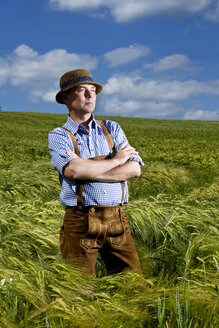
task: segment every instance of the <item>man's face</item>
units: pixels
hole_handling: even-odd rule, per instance
[[[75,89],[74,89],[68,94],[64,94],[63,97],[64,102],[65,102],[69,109],[69,111],[73,111],[76,113],[80,114],[85,113],[83,114],[91,113],[94,111],[96,103],[96,88],[94,85],[90,84],[82,84]]]

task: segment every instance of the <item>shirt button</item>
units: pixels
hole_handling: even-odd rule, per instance
[[[104,194],[106,194],[106,191],[104,191]]]

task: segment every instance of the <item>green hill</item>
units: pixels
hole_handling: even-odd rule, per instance
[[[188,121],[109,117],[121,124],[132,146],[136,147],[145,163],[140,178],[129,181],[130,200],[126,208],[140,258],[143,271],[144,287],[142,291],[137,288],[140,277],[134,274],[106,276],[104,266],[100,258],[97,267],[97,276],[94,280],[82,277],[75,267],[63,261],[59,254],[58,239],[64,211],[59,201],[60,188],[56,171],[51,166],[47,140],[48,132],[66,121],[66,115],[56,114],[0,112],[0,259],[0,327],[41,327],[70,327],[87,328],[102,327],[106,328],[117,327],[137,328],[144,327],[202,327],[215,328],[218,324],[218,305],[219,249],[218,234],[219,212],[218,208],[219,190],[218,174],[219,124],[213,121]]]

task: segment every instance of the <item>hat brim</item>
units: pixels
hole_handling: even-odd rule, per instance
[[[102,90],[103,86],[100,84],[93,81],[82,81],[75,83],[66,87],[59,91],[56,95],[56,101],[61,104],[64,104],[62,97],[64,93],[68,90],[73,88],[77,88],[79,85],[84,84],[91,84],[95,86],[96,86],[96,94],[100,93]]]

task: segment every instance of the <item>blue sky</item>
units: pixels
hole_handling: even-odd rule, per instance
[[[67,113],[67,108],[55,102],[55,95],[59,90],[59,80],[61,75],[67,71],[78,68],[86,68],[91,70],[93,78],[105,87],[98,97],[96,114],[154,118],[208,120],[219,120],[219,0],[72,0],[7,0],[0,3],[0,33],[1,37],[0,58],[0,107],[6,111],[22,111],[60,113]]]

